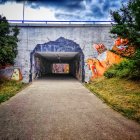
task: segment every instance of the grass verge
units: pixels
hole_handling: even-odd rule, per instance
[[[27,85],[27,84],[21,82],[13,81],[6,80],[2,79],[0,79],[0,103],[1,103],[7,100],[13,96],[19,91]]]
[[[102,78],[96,79],[88,84],[85,84],[86,87],[91,91],[105,102],[114,109],[116,110],[125,116],[126,116],[131,119],[135,120],[140,123],[140,81],[138,81],[136,82],[124,79],[114,78],[107,79],[103,77]]]

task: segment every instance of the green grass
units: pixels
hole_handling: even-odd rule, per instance
[[[0,103],[1,103],[7,100],[13,96],[19,91],[27,85],[27,84],[21,82],[13,81],[6,80],[2,79],[0,79]]]
[[[87,88],[100,98],[110,106],[125,116],[126,116],[131,119],[135,120],[140,123],[140,81],[138,81],[136,82],[124,79],[114,78],[108,79],[101,77],[103,78],[96,79],[88,84],[85,84]]]

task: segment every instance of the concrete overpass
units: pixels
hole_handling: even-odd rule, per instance
[[[109,33],[111,26],[110,24],[29,24],[26,23],[22,24],[11,24],[11,26],[15,26],[16,25],[18,26],[20,30],[18,48],[18,53],[17,57],[15,61],[15,66],[16,66],[20,67],[23,77],[23,81],[26,82],[32,81],[34,79],[36,68],[36,58],[38,58],[42,65],[41,67],[41,71],[43,71],[47,74],[52,72],[52,64],[57,62],[58,63],[68,63],[70,66],[70,73],[73,75],[80,81],[88,80],[90,75],[90,72],[85,62],[88,58],[92,58],[97,56],[97,53],[92,46],[93,46],[94,43],[103,43],[107,48],[111,48],[113,45],[113,40],[110,36],[110,33]]]

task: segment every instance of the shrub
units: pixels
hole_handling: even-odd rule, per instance
[[[104,74],[105,77],[110,78],[116,77],[116,68],[115,70],[116,65],[114,65],[108,69]]]
[[[130,60],[126,59],[124,60],[120,63],[116,65],[114,65],[107,70],[104,74],[105,77],[108,78],[117,77],[122,78],[135,79],[139,79],[140,77],[140,68],[138,67],[139,63],[137,61],[139,60],[133,60],[135,59]]]

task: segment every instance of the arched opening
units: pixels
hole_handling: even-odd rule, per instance
[[[63,71],[67,71],[65,69],[66,65],[70,71],[66,73],[69,74],[70,74],[77,78],[80,81],[84,81],[84,55],[82,51],[82,50],[78,44],[71,40],[66,39],[62,37],[61,37],[54,41],[50,41],[47,43],[41,44],[37,44],[34,50],[31,52],[30,57],[31,68],[30,69],[30,81],[31,81],[37,77],[40,77],[45,75],[54,73],[54,67],[55,65],[59,66],[63,68]]]

